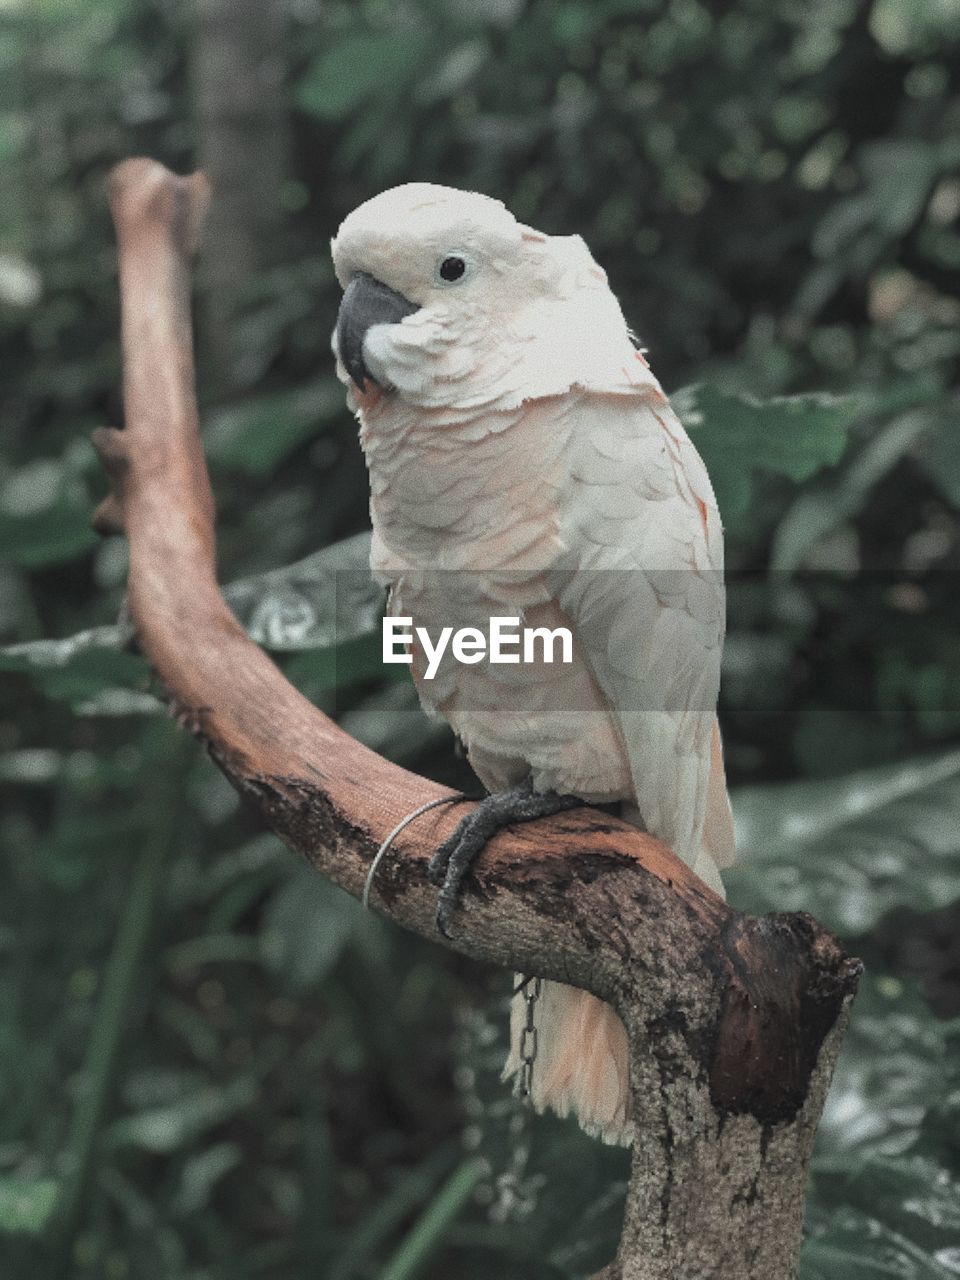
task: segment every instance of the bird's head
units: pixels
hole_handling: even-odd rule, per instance
[[[518,222],[502,203],[484,195],[423,183],[411,183],[387,191],[362,204],[345,219],[332,243],[333,265],[344,292],[333,339],[341,376],[364,392],[370,384],[422,404],[477,394],[477,384],[500,385],[508,367],[522,361],[524,344],[544,328],[532,317],[537,308],[572,294],[577,278],[587,273],[607,294],[604,275],[578,237],[549,237]]]

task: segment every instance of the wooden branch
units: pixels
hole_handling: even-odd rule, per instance
[[[588,988],[617,1007],[631,1036],[634,1105],[638,1128],[623,1236],[607,1280],[786,1280],[796,1274],[808,1157],[860,968],[809,916],[747,917],[724,905],[659,841],[588,808],[498,835],[470,875],[451,945],[471,957]],[[126,429],[99,431],[94,439],[114,488],[97,516],[100,527],[125,530],[130,545],[129,606],[141,647],[163,682],[173,708],[240,792],[251,798],[284,841],[348,892],[359,896],[373,854],[388,832],[415,807],[446,790],[386,761],[353,740],[299,694],[235,621],[216,586],[213,502],[198,433],[189,308],[189,260],[209,194],[202,175],[181,179],[148,160],[130,160],[112,172],[109,195],[119,243]],[[403,831],[379,871],[372,900],[389,918],[435,942],[435,891],[425,876],[428,858],[467,808],[461,804],[431,810]]]

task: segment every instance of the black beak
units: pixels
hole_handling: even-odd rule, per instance
[[[357,271],[349,282],[341,302],[336,325],[337,345],[340,359],[358,388],[363,391],[368,380],[379,386],[366,367],[363,356],[363,342],[368,329],[375,325],[398,323],[419,309],[416,305],[368,273]]]

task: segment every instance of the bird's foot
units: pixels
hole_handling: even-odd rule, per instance
[[[533,791],[530,780],[514,788],[486,796],[471,813],[462,819],[450,837],[438,848],[429,865],[428,876],[432,883],[441,886],[437,904],[436,923],[440,933],[449,938],[451,924],[462,882],[472,863],[488,842],[497,832],[506,826],[556,814],[585,804],[578,797],[550,792],[538,793]]]

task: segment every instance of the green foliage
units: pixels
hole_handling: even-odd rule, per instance
[[[341,415],[343,408],[343,391],[338,381],[331,376],[295,390],[259,396],[250,403],[229,406],[215,414],[203,433],[206,453],[210,462],[227,469],[236,469],[255,477],[266,477],[304,444],[316,436],[319,425]]]
[[[430,40],[421,30],[358,32],[348,34],[331,50],[314,61],[298,89],[298,102],[301,107],[323,120],[335,121],[344,119],[370,99],[383,92],[385,86],[408,80],[421,69]]]
[[[83,710],[93,695],[118,688],[144,688],[148,680],[148,669],[143,659],[120,648],[127,638],[123,627],[102,625],[63,640],[41,640],[0,648],[0,671],[28,676],[36,688],[47,697],[67,700],[76,710]]]
[[[378,629],[385,594],[369,575],[369,533],[361,533],[328,547],[293,564],[232,584],[224,592],[233,611],[255,641],[277,651],[326,650],[348,645]]]
[[[479,1205],[457,1238],[489,1267],[495,1258],[500,1266],[516,1266],[516,1275],[545,1280],[593,1275],[610,1260],[620,1235],[630,1158],[627,1149],[606,1146],[586,1136],[572,1119],[563,1120],[551,1115],[534,1118],[519,1099],[509,1094],[499,1078],[507,1050],[508,1005],[506,999],[486,1012],[473,1011],[462,1018],[457,1048],[461,1065],[457,1075],[468,1123],[464,1141],[480,1150],[489,1163]]]
[[[738,850],[743,864],[730,872],[731,891],[739,905],[754,912],[806,910],[843,936],[856,937],[875,927],[887,912],[902,905],[924,912],[960,900],[960,752],[935,759],[919,760],[837,779],[743,789],[737,793],[735,809]]]
[[[321,879],[308,867],[301,867],[273,897],[263,917],[261,944],[265,959],[276,974],[280,985],[295,992],[308,992],[325,979],[365,919],[353,899],[344,900],[343,893]]]
[[[856,411],[855,403],[827,395],[777,397],[760,401],[748,396],[727,393],[714,386],[696,385],[684,388],[672,396],[673,406],[694,440],[711,476],[725,525],[729,529],[750,506],[755,472],[766,472],[785,476],[795,482],[805,481],[822,468],[838,462],[846,443],[844,432]]]
[[[89,458],[88,450],[68,449],[63,458],[38,458],[17,469],[0,473],[3,483],[0,492],[0,541],[5,557],[27,569],[39,569],[49,565],[70,561],[90,552],[97,540],[90,526],[89,494],[81,474]]]
[[[43,1230],[50,1218],[56,1200],[57,1184],[53,1178],[24,1179],[20,1178],[2,1178],[0,1182],[0,1231],[9,1234],[29,1233],[35,1235]]]
[[[956,1273],[960,1205],[954,1180],[956,1149],[950,1149],[958,1112],[955,1071],[944,1072],[944,1063],[954,1061],[957,1024],[938,1024],[921,998],[893,979],[868,980],[858,998],[856,1015],[846,1041],[818,1139],[808,1217],[810,1236],[804,1255],[804,1280],[823,1280],[839,1274],[868,1278],[902,1274],[944,1279]]]
[[[948,421],[944,416],[921,458],[921,463],[931,479],[946,500],[954,507],[960,506],[960,434],[956,429],[956,418],[952,415]]]
[[[426,1260],[439,1246],[453,1221],[469,1200],[483,1173],[483,1162],[475,1157],[463,1162],[438,1191],[421,1218],[414,1226],[381,1273],[382,1280],[409,1280],[421,1271]]]
[[[328,0],[289,7],[273,65],[284,81],[226,86],[198,51],[202,16],[163,2],[0,5],[0,397],[0,952],[0,1269],[4,1276],[367,1280],[374,1275],[549,1280],[597,1272],[619,1229],[626,1159],[556,1120],[528,1122],[498,1078],[505,1043],[505,983],[386,928],[308,872],[258,828],[212,765],[154,714],[149,678],[121,616],[127,557],[122,539],[95,540],[88,519],[105,486],[87,437],[96,425],[119,422],[116,280],[101,179],[118,158],[146,152],[184,171],[221,143],[226,95],[251,108],[235,138],[237,243],[261,250],[252,274],[239,251],[229,360],[213,303],[225,282],[199,284],[199,364],[226,593],[240,620],[306,692],[372,747],[450,783],[471,785],[448,731],[421,716],[408,680],[383,680],[374,639],[383,593],[368,579],[367,480],[328,351],[338,298],[325,244],[348,209],[387,184],[417,178],[486,190],[545,231],[582,234],[602,264],[708,463],[728,530],[728,630],[721,715],[745,858],[729,883],[738,907],[812,910],[872,957],[818,1143],[803,1280],[957,1275],[957,1027],[937,1020],[897,966],[929,946],[930,910],[958,902],[956,743],[960,740],[960,438],[956,432],[960,266],[956,7],[938,0],[857,0],[815,5],[646,0]],[[259,115],[286,103],[283,220],[258,234]],[[960,1003],[948,954],[937,987]],[[473,1009],[452,1052],[452,1009]],[[242,24],[238,7],[229,39],[265,39]]]

